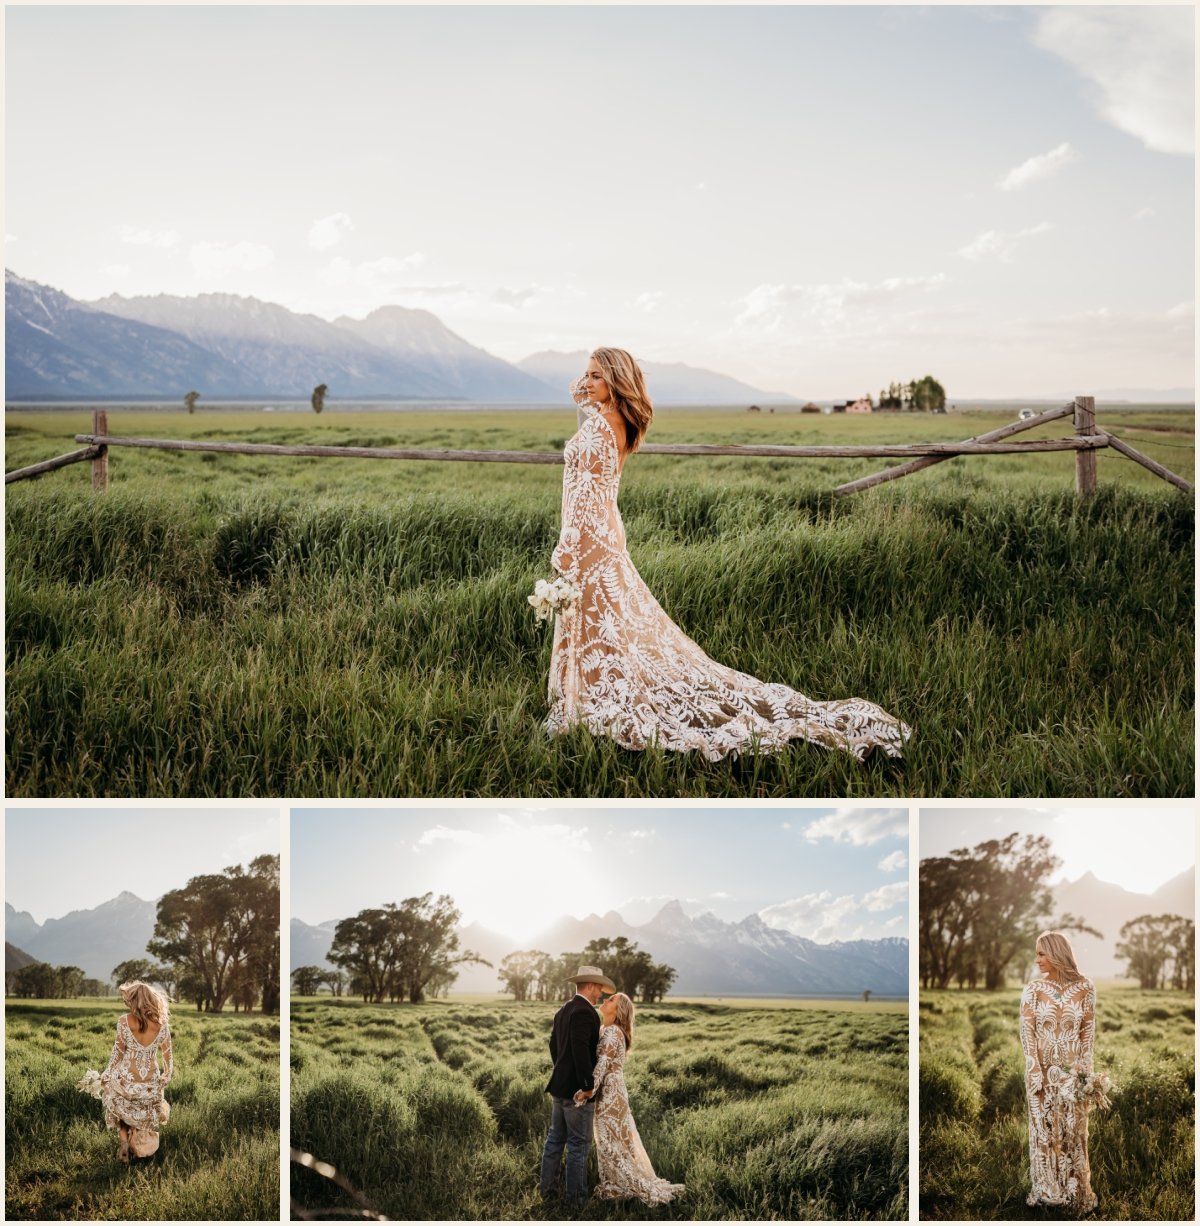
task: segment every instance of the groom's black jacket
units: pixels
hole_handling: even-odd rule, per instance
[[[579,1090],[591,1091],[593,1087],[593,1072],[596,1062],[601,1020],[596,1010],[582,995],[577,995],[556,1013],[549,1043],[554,1068],[546,1091],[557,1097],[570,1098]]]

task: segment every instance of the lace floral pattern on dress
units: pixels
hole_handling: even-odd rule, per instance
[[[668,750],[698,750],[714,761],[743,750],[776,751],[798,738],[846,751],[861,760],[873,749],[898,758],[911,729],[873,703],[857,698],[819,702],[781,684],[771,684],[716,663],[668,617],[639,575],[629,555],[617,501],[620,473],[619,447],[611,425],[595,405],[583,405],[582,424],[566,445],[561,534],[552,559],[554,568],[583,593],[568,613],[556,617],[549,687],[550,712],[546,731],[559,734],[578,724],[634,750],[655,743]]]
[[[173,1073],[173,1055],[169,1025],[164,1023],[151,1041],[143,1046],[132,1034],[126,1016],[122,1015],[117,1022],[117,1035],[108,1065],[101,1076],[102,1100],[107,1128],[115,1129],[121,1121],[132,1127],[157,1132],[165,1112],[164,1091]],[[159,1053],[163,1061],[163,1068],[160,1074],[158,1063]]]
[[[626,1052],[624,1034],[616,1025],[602,1028],[592,1082],[596,1087],[594,1122],[594,1135],[599,1171],[599,1182],[594,1195],[602,1199],[636,1198],[649,1205],[665,1204],[685,1191],[684,1185],[672,1183],[657,1176],[642,1143],[632,1116],[623,1071]]]
[[[1026,1203],[1076,1207],[1082,1213],[1094,1208],[1097,1200],[1091,1188],[1088,1152],[1088,1108],[1075,1100],[1076,1076],[1092,1072],[1095,1012],[1094,984],[1084,978],[1063,986],[1038,978],[1025,986],[1020,1005],[1020,1035],[1025,1058],[1025,1080],[1028,1107],[1031,1189]]]

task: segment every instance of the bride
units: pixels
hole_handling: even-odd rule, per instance
[[[100,1076],[101,1096],[107,1128],[117,1128],[120,1138],[117,1160],[127,1164],[131,1157],[148,1157],[158,1150],[160,1124],[168,1118],[169,1108],[164,1098],[164,1091],[173,1074],[173,1054],[168,1020],[169,1008],[165,995],[141,981],[121,984],[118,990],[129,1012],[118,1018],[116,1037],[108,1065]],[[163,1070],[159,1072],[158,1057],[161,1053]]]
[[[860,698],[816,702],[781,684],[767,683],[714,662],[665,613],[640,577],[628,553],[617,497],[621,471],[629,456],[638,449],[652,419],[652,407],[639,366],[625,350],[601,347],[591,355],[585,376],[571,387],[583,417],[577,433],[566,443],[561,535],[551,563],[582,595],[556,618],[549,687],[550,711],[545,728],[555,734],[582,723],[595,735],[608,735],[626,748],[641,749],[653,743],[670,750],[699,750],[711,761],[746,750],[775,751],[797,738],[844,750],[862,761],[872,749],[898,757],[911,729],[876,705]]]
[[[581,1103],[594,1096],[596,1101],[593,1129],[600,1179],[594,1195],[602,1199],[636,1198],[650,1205],[664,1204],[685,1191],[684,1185],[671,1183],[657,1176],[643,1146],[633,1119],[623,1074],[624,1062],[633,1042],[634,1004],[626,994],[619,992],[607,998],[599,1007],[601,1026],[591,1095],[579,1090],[574,1100]]]

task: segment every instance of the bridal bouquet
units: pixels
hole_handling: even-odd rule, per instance
[[[1091,1110],[1104,1110],[1111,1106],[1110,1094],[1116,1092],[1116,1087],[1107,1073],[1100,1071],[1080,1071],[1074,1068],[1062,1067],[1059,1088],[1061,1094],[1075,1104]]]
[[[534,592],[527,599],[539,620],[547,620],[553,613],[567,613],[581,595],[581,591],[565,577],[560,576],[552,581],[540,580],[536,582]]]
[[[89,1069],[76,1084],[76,1088],[97,1099],[102,1098],[102,1090],[101,1075],[95,1070]]]

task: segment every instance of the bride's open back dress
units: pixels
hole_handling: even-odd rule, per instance
[[[857,698],[818,702],[784,685],[767,683],[714,662],[669,618],[644,583],[630,559],[617,502],[621,458],[614,429],[595,404],[583,404],[583,423],[566,445],[561,537],[552,557],[554,568],[583,592],[567,614],[556,617],[549,686],[550,712],[545,728],[558,734],[578,724],[634,750],[654,743],[669,750],[698,750],[712,761],[746,750],[775,751],[798,738],[849,752],[861,761],[873,749],[898,758],[911,730],[872,702]]]
[[[116,1037],[109,1062],[102,1076],[102,1103],[108,1128],[114,1129],[122,1122],[135,1129],[157,1133],[162,1119],[164,1088],[173,1073],[173,1053],[169,1025],[164,1021],[150,1043],[142,1044],[134,1035],[124,1014],[118,1020]],[[160,1053],[163,1061],[163,1069],[160,1075],[158,1060]]]

